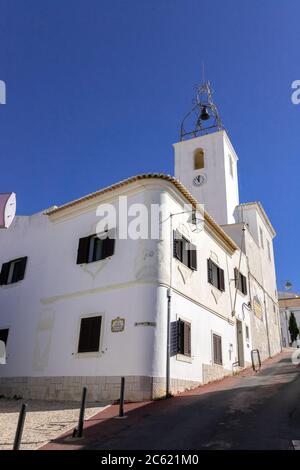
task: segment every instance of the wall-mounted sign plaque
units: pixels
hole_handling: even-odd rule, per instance
[[[117,317],[111,321],[111,332],[120,332],[124,331],[125,327],[125,319],[123,318]]]

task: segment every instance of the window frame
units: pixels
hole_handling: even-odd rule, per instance
[[[104,329],[105,314],[103,313],[95,312],[97,313],[91,313],[85,314],[80,316],[78,320],[77,333],[77,337],[76,348],[75,353],[72,354],[79,358],[85,358],[98,357],[102,355],[102,349]],[[91,318],[97,318],[95,317],[99,317],[101,318],[100,327],[99,342],[99,346],[97,351],[85,351],[87,352],[81,351],[79,352],[80,339],[81,329],[81,325],[83,320]]]
[[[225,292],[225,271],[219,266],[210,258],[208,258],[207,261],[207,265],[208,283],[217,289],[221,292]],[[217,284],[213,282],[217,279]]]
[[[234,274],[235,286],[239,291],[242,294],[246,296],[248,293],[247,277],[241,273],[237,268],[234,269]]]
[[[193,157],[194,171],[201,170],[205,168],[205,153],[203,148],[198,148],[194,150]]]
[[[102,234],[106,233],[108,237],[101,239],[101,233],[99,238],[98,234],[87,235],[89,236],[79,238],[78,243],[76,264],[80,265],[83,264],[88,264],[100,261],[111,258],[114,255],[115,251],[116,240],[115,237],[110,238],[109,234],[115,234],[115,229],[110,229],[102,233]],[[94,259],[95,251],[95,238],[102,242],[102,246],[101,251],[102,255],[101,258]],[[108,246],[104,247],[105,242]]]
[[[186,320],[181,317],[178,317],[176,322],[177,324],[177,352],[176,356],[178,360],[181,358],[187,360],[191,360],[192,356],[192,325],[190,321]],[[189,339],[188,344],[185,344],[186,338],[186,333],[189,333]]]
[[[9,261],[2,264],[1,271],[0,286],[9,286],[17,284],[24,280],[26,272],[28,256],[23,256]],[[21,265],[21,270],[19,269]]]
[[[212,360],[213,364],[221,366],[223,366],[223,352],[222,337],[221,335],[213,331],[212,332],[211,338],[212,342]],[[216,338],[220,339],[220,357],[221,361],[219,362],[216,361],[215,354],[215,347],[214,338]]]
[[[197,247],[181,234],[178,230],[173,230],[173,257],[175,258],[187,267],[193,271],[197,271]]]

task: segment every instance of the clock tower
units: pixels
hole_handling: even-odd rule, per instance
[[[183,184],[214,219],[218,224],[222,225],[235,223],[235,210],[239,203],[237,164],[238,158],[227,134],[221,123],[216,107],[213,102],[210,84],[206,83],[197,89],[195,104],[191,112],[186,115],[181,126],[181,141],[174,144],[175,154],[175,177]]]

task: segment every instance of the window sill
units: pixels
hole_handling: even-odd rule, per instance
[[[0,286],[2,288],[11,288],[15,286],[20,285],[23,283],[23,278],[22,280],[15,282],[7,284],[4,284]]]
[[[179,259],[175,257],[174,258],[179,264],[179,265],[183,266],[187,269],[192,272],[197,271],[197,269],[194,269],[190,267],[184,263]]]
[[[98,358],[102,356],[103,354],[102,350],[97,352],[90,352],[72,353],[72,356],[77,359],[78,359],[87,358],[85,359],[94,358]]]
[[[190,363],[192,363],[192,358],[191,356],[187,356],[182,354],[177,354],[176,356],[176,360],[183,362]]]

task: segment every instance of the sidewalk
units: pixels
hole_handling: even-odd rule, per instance
[[[283,367],[289,370],[292,365],[289,360],[291,354],[291,350],[285,350],[277,356],[265,361],[260,372],[256,373],[251,369],[247,369],[235,376],[231,376],[180,394],[167,400],[132,403],[125,404],[125,418],[118,418],[119,405],[113,405],[85,421],[84,432],[84,437],[80,439],[73,439],[70,432],[62,435],[38,450],[72,450],[105,448],[105,442],[115,441],[122,438],[124,442],[134,440],[134,435],[139,435],[138,429],[145,427],[156,429],[165,426],[172,430],[171,423],[168,425],[168,413],[172,419],[177,416],[184,422],[186,418],[186,426],[200,428],[199,422],[205,428],[205,419],[209,422],[210,416],[218,420],[226,411],[226,401],[230,400],[235,393],[236,397],[236,403],[239,402],[241,408],[249,406],[247,396],[255,397],[252,389],[249,393],[250,387],[259,387],[265,391],[264,393],[270,393],[270,387],[277,389],[285,379],[279,379],[288,372],[281,372]],[[200,420],[194,423],[188,411],[195,406],[195,411],[203,414]],[[239,394],[244,398],[239,400]],[[131,448],[135,448],[133,443]]]

